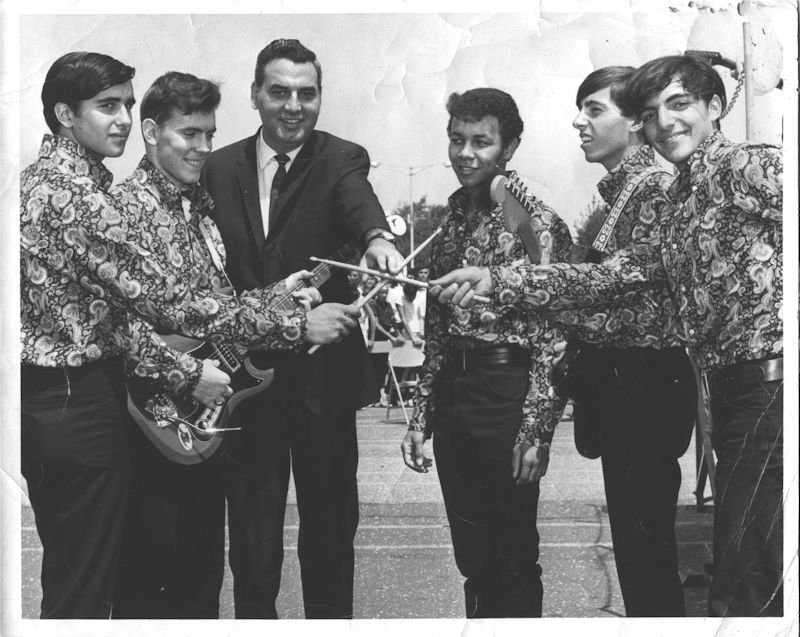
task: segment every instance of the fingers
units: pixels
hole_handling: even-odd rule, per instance
[[[512,452],[512,479],[516,480],[519,478],[521,471],[521,464],[522,454],[520,449],[520,445],[514,445]]]
[[[423,448],[424,450],[424,434],[421,432],[409,431],[401,444],[401,451],[404,462],[409,468],[419,473],[427,473],[428,467],[431,463],[424,457]]]

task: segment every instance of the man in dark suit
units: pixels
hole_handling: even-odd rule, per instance
[[[283,554],[283,527],[290,466],[294,475],[300,524],[298,543],[306,618],[352,618],[354,553],[353,542],[358,521],[356,411],[361,405],[365,349],[358,329],[337,345],[326,347],[312,355],[256,355],[255,363],[277,371],[272,388],[242,405],[236,414],[243,432],[226,449],[230,462],[224,476],[229,515],[230,555],[237,618],[275,618]],[[256,134],[211,154],[202,179],[216,203],[214,216],[229,256],[227,271],[235,288],[242,290],[261,287],[309,263],[309,256],[329,257],[347,242],[365,250],[368,265],[396,272],[403,259],[394,247],[383,210],[367,180],[370,160],[364,148],[315,129],[321,101],[321,68],[314,53],[295,40],[274,40],[258,55],[251,93],[251,105],[259,112],[263,126]],[[337,270],[321,288],[324,300],[348,303],[352,300],[346,276]]]

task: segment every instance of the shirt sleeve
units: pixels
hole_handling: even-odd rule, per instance
[[[782,223],[783,194],[782,171],[782,151],[780,147],[762,144],[748,144],[737,148],[731,155],[729,164],[734,203],[742,210],[750,214]]]
[[[160,331],[178,333],[200,339],[233,343],[254,349],[297,349],[302,345],[305,331],[305,312],[299,305],[287,310],[272,309],[286,304],[287,292],[282,282],[235,297],[215,293],[197,294],[182,268],[164,266],[162,260],[142,246],[137,239],[137,228],[114,206],[109,198],[85,180],[64,177],[33,189],[23,204],[24,232],[21,237],[21,249],[41,261],[44,267],[75,282],[93,294],[151,324]],[[39,218],[46,209],[49,219]]]
[[[179,396],[188,396],[194,391],[202,374],[202,362],[190,354],[177,351],[169,347],[148,323],[133,318],[129,321],[130,345],[126,354],[126,373],[130,377],[152,380],[160,390]]]
[[[409,430],[425,432],[427,438],[431,437],[434,411],[434,381],[442,365],[447,336],[447,327],[446,308],[438,303],[430,303],[427,308],[425,319],[425,358],[419,373],[419,380],[415,390],[413,415]]]
[[[554,345],[564,340],[558,330],[547,328],[537,340],[531,343],[532,362],[530,372],[529,390],[523,406],[523,420],[515,442],[517,444],[526,442],[532,444],[537,440],[544,443],[551,443],[555,428],[560,421],[567,402],[555,394],[550,382],[550,374],[555,356]],[[537,317],[537,322],[542,323],[541,319]]]

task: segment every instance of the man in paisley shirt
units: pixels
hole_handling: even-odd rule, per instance
[[[254,347],[299,348],[308,336],[304,307],[286,313],[270,309],[274,299],[286,293],[286,283],[235,300],[215,293],[196,295],[183,271],[165,265],[140,242],[141,228],[115,207],[107,192],[112,178],[102,159],[122,155],[130,131],[134,69],[106,55],[80,52],[63,55],[49,69],[42,91],[44,117],[53,135],[45,135],[38,159],[21,174],[21,266],[22,386],[21,423],[22,469],[43,547],[41,617],[46,618],[100,618],[109,616],[130,472],[124,429],[127,413],[123,361],[135,346],[133,366],[156,379],[165,389],[195,392],[207,367],[158,345],[145,323],[134,331],[128,318],[131,314],[164,332],[177,331],[199,338],[217,338]],[[207,400],[225,391],[225,378],[213,378]]]
[[[601,460],[617,571],[627,616],[683,616],[686,612],[679,573],[674,525],[681,477],[678,461],[688,447],[695,418],[696,398],[694,374],[685,353],[667,327],[668,312],[655,314],[646,329],[647,339],[630,334],[622,339],[623,347],[608,347],[606,332],[598,335],[587,329],[580,330],[587,341],[600,343],[600,348],[583,342],[571,370],[580,376],[564,383],[573,385],[573,426],[588,428]],[[617,249],[627,248],[638,241],[657,241],[657,223],[672,177],[657,164],[652,148],[646,144],[639,120],[620,111],[620,97],[635,68],[614,66],[592,71],[578,88],[576,102],[579,112],[572,124],[578,130],[586,161],[602,164],[608,171],[597,187],[608,208],[605,219],[589,255],[596,263],[609,260]],[[625,311],[637,315],[651,312],[650,307],[670,297],[663,277],[647,288],[625,297]],[[557,323],[571,328],[584,319],[579,310],[556,313]],[[620,310],[619,306],[592,310],[593,319],[601,316],[606,327]],[[575,281],[574,273],[567,267],[559,275]]]
[[[716,616],[772,616],[783,614],[782,467],[783,381],[782,276],[782,155],[780,147],[754,143],[732,143],[720,132],[719,121],[726,105],[725,86],[712,66],[693,56],[667,56],[644,64],[630,79],[623,98],[627,109],[642,120],[648,143],[679,170],[658,223],[661,259],[635,264],[635,252],[622,254],[615,265],[626,268],[623,277],[608,278],[598,271],[595,289],[585,296],[584,307],[588,308],[634,291],[663,269],[671,292],[675,333],[686,342],[696,365],[706,374],[710,383],[714,449],[717,457],[715,481],[714,572],[709,598],[709,614]],[[485,268],[463,268],[438,279],[429,291],[441,301],[469,307],[475,294],[495,294],[498,303],[538,307],[557,307],[560,289],[549,288],[547,274],[536,267],[490,271]],[[610,331],[625,330],[636,324],[635,317],[622,314]]]
[[[662,256],[680,321],[680,334],[688,343],[699,367],[708,375],[711,396],[712,438],[717,458],[714,497],[714,572],[709,595],[709,613],[714,616],[778,616],[783,614],[783,489],[782,246],[782,148],[766,144],[730,142],[719,130],[719,120],[726,107],[725,87],[716,71],[703,60],[689,56],[667,56],[644,64],[630,80],[625,100],[642,121],[647,139],[679,172],[669,191],[670,203],[662,217]]]
[[[548,380],[553,342],[561,338],[544,321],[513,309],[501,314],[479,308],[465,310],[437,304],[428,307],[426,318],[426,355],[416,392],[413,422],[401,446],[405,464],[419,473],[428,470],[422,446],[431,435],[458,568],[465,577],[466,617],[539,617],[542,613],[542,589],[536,521],[540,479],[546,471],[553,429],[560,417],[565,403],[552,397]],[[526,260],[528,252],[517,234],[506,230],[502,208],[489,200],[492,178],[502,173],[519,145],[523,126],[512,96],[496,89],[479,88],[449,97],[449,158],[462,187],[449,198],[450,211],[443,223],[443,234],[432,244],[431,271],[434,277],[463,264],[509,264]],[[542,246],[542,262],[566,260],[571,243],[567,226],[540,200],[529,198],[530,222]]]

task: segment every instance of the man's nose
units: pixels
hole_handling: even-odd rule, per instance
[[[471,144],[467,142],[461,148],[458,153],[458,157],[470,158],[474,156],[474,152],[473,148]]]
[[[586,119],[583,113],[579,112],[573,120],[572,125],[573,127],[580,130],[586,126]]]
[[[130,128],[132,124],[132,117],[130,108],[123,106],[118,110],[116,121],[117,125],[123,128]]]
[[[212,139],[204,135],[200,135],[200,140],[195,148],[200,152],[205,153],[210,153],[212,149]]]
[[[292,92],[289,97],[284,106],[287,110],[292,111],[296,111],[300,110],[300,102],[297,93]]]
[[[656,122],[658,127],[664,129],[672,128],[671,127],[674,121],[674,119],[672,111],[664,106],[659,106],[656,116]]]

